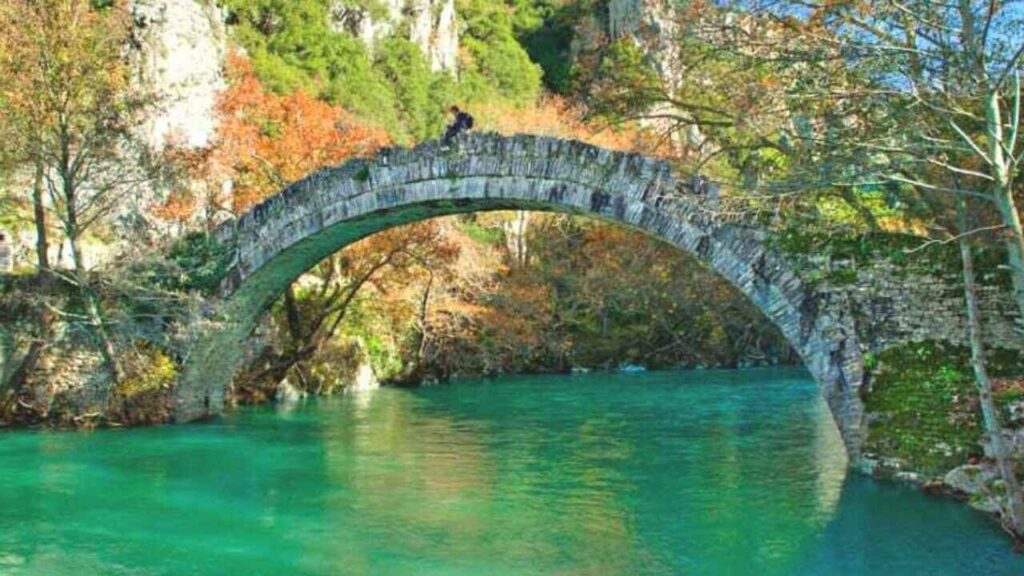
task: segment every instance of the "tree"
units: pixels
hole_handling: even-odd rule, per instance
[[[577,56],[575,88],[581,100],[588,105],[590,116],[617,124],[637,121],[657,135],[660,150],[688,169],[710,175],[730,189],[742,189],[780,171],[779,155],[787,119],[781,87],[796,81],[800,74],[799,68],[745,57],[735,46],[762,42],[774,32],[768,27],[745,26],[743,38],[735,38],[732,21],[723,12],[706,2],[690,2],[673,10],[665,27],[642,26],[632,33],[615,38],[604,37],[587,45]]]
[[[979,199],[994,207],[999,215],[1018,307],[1024,315],[1024,233],[1014,195],[1015,177],[1019,170],[1020,78],[1024,53],[1024,14],[1011,4],[985,1],[946,3],[907,1],[883,2],[858,1],[811,4],[795,1],[763,3],[739,1],[724,3],[736,18],[702,18],[715,26],[710,38],[731,38],[730,44],[714,43],[716,53],[726,53],[746,69],[765,69],[767,80],[779,85],[787,70],[799,70],[799,78],[782,83],[781,106],[774,111],[786,120],[767,138],[785,158],[785,170],[764,184],[765,190],[789,193],[816,189],[861,190],[878,186],[906,202],[927,193]],[[723,75],[712,89],[716,91],[741,78],[733,73]]]
[[[460,39],[464,49],[460,75],[465,99],[483,103],[492,99],[499,99],[521,106],[533,103],[541,91],[542,69],[530,60],[528,53],[516,40],[513,25],[513,13],[508,5],[480,0],[468,0],[458,4],[458,14],[465,27]]]
[[[302,92],[281,95],[266,91],[247,60],[235,54],[229,61],[230,88],[222,95],[218,107],[221,116],[216,146],[202,155],[195,164],[203,175],[232,181],[231,197],[223,200],[236,214],[320,168],[338,164],[353,157],[369,155],[390,141],[382,130],[356,122],[347,111]],[[454,258],[454,248],[445,241],[436,223],[424,223],[379,233],[325,260],[304,276],[301,286],[291,286],[275,308],[276,325],[280,327],[275,346],[268,347],[241,378],[242,384],[274,385],[293,372],[304,387],[315,387],[306,367],[336,337],[361,293],[369,286],[380,292],[408,282],[417,269],[433,274],[444,261]],[[165,208],[176,213],[194,203],[180,200]]]
[[[112,214],[124,199],[149,178],[144,171],[133,169],[145,158],[133,132],[151,100],[131,84],[131,71],[122,54],[132,31],[128,4],[114,1],[99,9],[86,0],[14,0],[3,7],[3,59],[4,84],[1,89],[6,122],[22,136],[22,156],[36,168],[34,196],[40,253],[45,253],[45,229],[39,196],[40,187],[47,193],[50,207],[68,243],[72,259],[72,269],[57,275],[79,289],[84,310],[81,315],[94,335],[115,383],[121,380],[115,349],[103,316],[102,307],[81,248],[82,237]]]
[[[18,104],[30,96],[31,84],[28,77],[22,76],[22,68],[26,63],[24,58],[32,43],[26,35],[32,24],[31,14],[24,3],[16,2],[0,6],[0,72],[12,80],[0,88],[0,137],[3,143],[0,147],[4,177],[10,180],[10,173],[17,171],[19,165],[25,163],[33,166],[33,177],[30,196],[33,209],[33,218],[36,234],[37,267],[42,271],[49,269],[47,228],[42,174],[44,166],[39,157],[38,142],[32,142],[32,131],[25,132],[21,129],[32,120],[24,115],[30,111]]]
[[[1017,539],[1024,538],[1024,494],[1014,470],[1010,450],[1004,438],[1000,412],[993,395],[993,386],[986,367],[987,363],[976,287],[972,248],[968,235],[971,229],[968,224],[967,199],[960,199],[958,206],[960,230],[958,241],[961,257],[965,298],[968,320],[968,338],[971,350],[971,363],[975,376],[985,428],[989,437],[993,456],[1006,488],[1006,506],[1002,513],[1002,521],[1006,530]]]
[[[814,50],[826,49],[843,56],[844,65],[858,69],[860,85],[850,90],[825,83],[829,98],[842,98],[839,120],[801,142],[812,158],[843,147],[852,170],[847,181],[832,182],[841,186],[880,183],[920,195],[935,195],[955,199],[964,213],[967,198],[984,203],[995,210],[1018,308],[1024,317],[1024,234],[1015,197],[1015,177],[1019,170],[1019,142],[1024,16],[1013,4],[967,0],[955,3],[909,2],[864,3],[846,2],[815,6],[804,19],[785,18],[777,12],[764,13],[800,31]],[[967,228],[964,214],[959,235],[972,360],[986,428],[1000,473],[1007,487],[1008,505],[1003,522],[1018,538],[1024,536],[1024,496],[1002,440],[1001,425],[988,375],[975,289],[972,256],[967,237],[994,227]],[[808,61],[811,51],[805,46],[790,55]],[[818,92],[799,96],[820,101],[826,95]]]
[[[265,91],[246,60],[236,55],[229,62],[230,89],[224,93],[219,104],[221,124],[215,159],[234,183],[233,210],[239,214],[255,203],[322,167],[336,164],[353,157],[370,155],[389,141],[384,132],[356,121],[344,110],[321,101],[302,91],[286,95],[279,95]]]
[[[743,41],[737,51],[748,61],[782,61],[799,64],[805,77],[787,91],[787,110],[805,129],[791,130],[792,150],[785,189],[798,190],[809,182],[817,186],[840,188],[887,187],[897,198],[946,199],[928,204],[944,205],[969,199],[986,204],[998,225],[968,229],[962,224],[958,235],[964,267],[963,275],[974,372],[981,396],[984,419],[1010,503],[1005,519],[1008,529],[1020,537],[1024,534],[1024,500],[1001,438],[1001,427],[986,369],[969,236],[997,228],[1004,244],[1017,307],[1024,317],[1024,234],[1016,201],[1015,178],[1020,169],[1018,136],[1021,117],[1021,76],[1024,51],[1024,14],[1012,3],[967,0],[953,3],[905,1],[870,2],[858,1],[809,4],[802,2],[734,2],[731,6],[753,16],[755,24],[779,27],[798,39],[767,50]],[[941,214],[931,214],[928,220],[934,229],[942,230]]]
[[[168,220],[189,220],[202,209],[211,214],[223,213],[240,214],[258,202],[320,168],[341,163],[350,158],[369,155],[390,141],[384,131],[357,121],[343,109],[320,100],[302,91],[281,95],[266,90],[248,59],[233,53],[228,60],[229,87],[219,96],[217,108],[219,122],[216,142],[211,148],[200,150],[171,150],[172,162],[182,168],[191,187],[182,186],[167,201],[159,213]]]
[[[276,316],[278,325],[283,327],[278,336],[278,346],[267,348],[242,379],[245,385],[274,386],[289,374],[295,374],[302,387],[308,390],[319,389],[318,383],[312,382],[304,365],[315,357],[336,336],[365,287],[370,286],[380,295],[411,283],[418,273],[425,273],[432,278],[457,257],[458,248],[446,240],[437,221],[428,221],[381,232],[359,242],[328,258],[308,274],[302,288],[289,287],[277,309]],[[426,306],[427,293],[421,306]],[[425,331],[419,336],[425,339]]]

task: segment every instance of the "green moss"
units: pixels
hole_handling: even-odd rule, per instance
[[[968,456],[981,453],[980,441],[983,431],[976,390],[967,349],[933,342],[923,342],[891,349],[878,354],[870,392],[864,402],[871,419],[866,450],[881,456],[898,458],[913,470],[928,474],[939,474],[965,462]],[[989,366],[993,376],[1011,376],[1024,374],[1024,358],[1018,353],[1005,350],[993,351]]]
[[[230,248],[217,242],[210,235],[203,233],[194,233],[183,238],[172,248],[169,257],[179,268],[179,276],[163,278],[160,283],[173,289],[198,290],[206,294],[214,293],[230,267],[232,254]]]
[[[854,284],[857,280],[857,271],[854,269],[841,269],[829,272],[826,277],[829,283],[836,285],[847,285]]]
[[[475,218],[467,218],[460,221],[460,229],[475,242],[489,246],[497,246],[502,242],[503,236],[502,230],[496,227],[487,227],[481,226]]]

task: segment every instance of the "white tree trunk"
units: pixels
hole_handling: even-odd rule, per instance
[[[1003,524],[1019,538],[1024,538],[1024,499],[1019,482],[1015,474],[1010,453],[1003,436],[1000,415],[993,396],[992,384],[986,369],[986,357],[982,338],[981,321],[978,307],[972,254],[970,245],[966,237],[961,237],[959,243],[963,267],[963,277],[972,365],[975,375],[985,427],[990,439],[991,449],[1001,476],[1006,486],[1007,505],[1003,513]]]

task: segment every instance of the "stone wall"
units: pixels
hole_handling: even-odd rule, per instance
[[[826,296],[846,298],[856,316],[861,345],[865,352],[878,353],[895,346],[932,341],[937,341],[956,346],[968,347],[965,305],[961,273],[957,261],[950,261],[940,269],[925,256],[896,264],[882,255],[868,263],[858,263],[850,260],[830,261],[819,259],[820,271],[843,280],[822,282],[819,292]],[[992,347],[1024,351],[1024,338],[1017,328],[1019,312],[1008,287],[981,278],[978,287],[986,343]]]

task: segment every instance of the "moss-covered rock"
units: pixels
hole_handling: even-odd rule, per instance
[[[921,342],[886,350],[871,361],[875,364],[870,390],[865,400],[869,424],[866,452],[887,459],[897,459],[903,467],[930,475],[937,475],[983,455],[981,441],[984,433],[973,374],[969,362],[969,352],[966,348],[933,342]],[[1004,350],[993,350],[988,367],[993,376],[1000,377],[1024,374],[1024,358],[1020,353]],[[997,396],[997,400],[1004,404],[1005,399]]]

